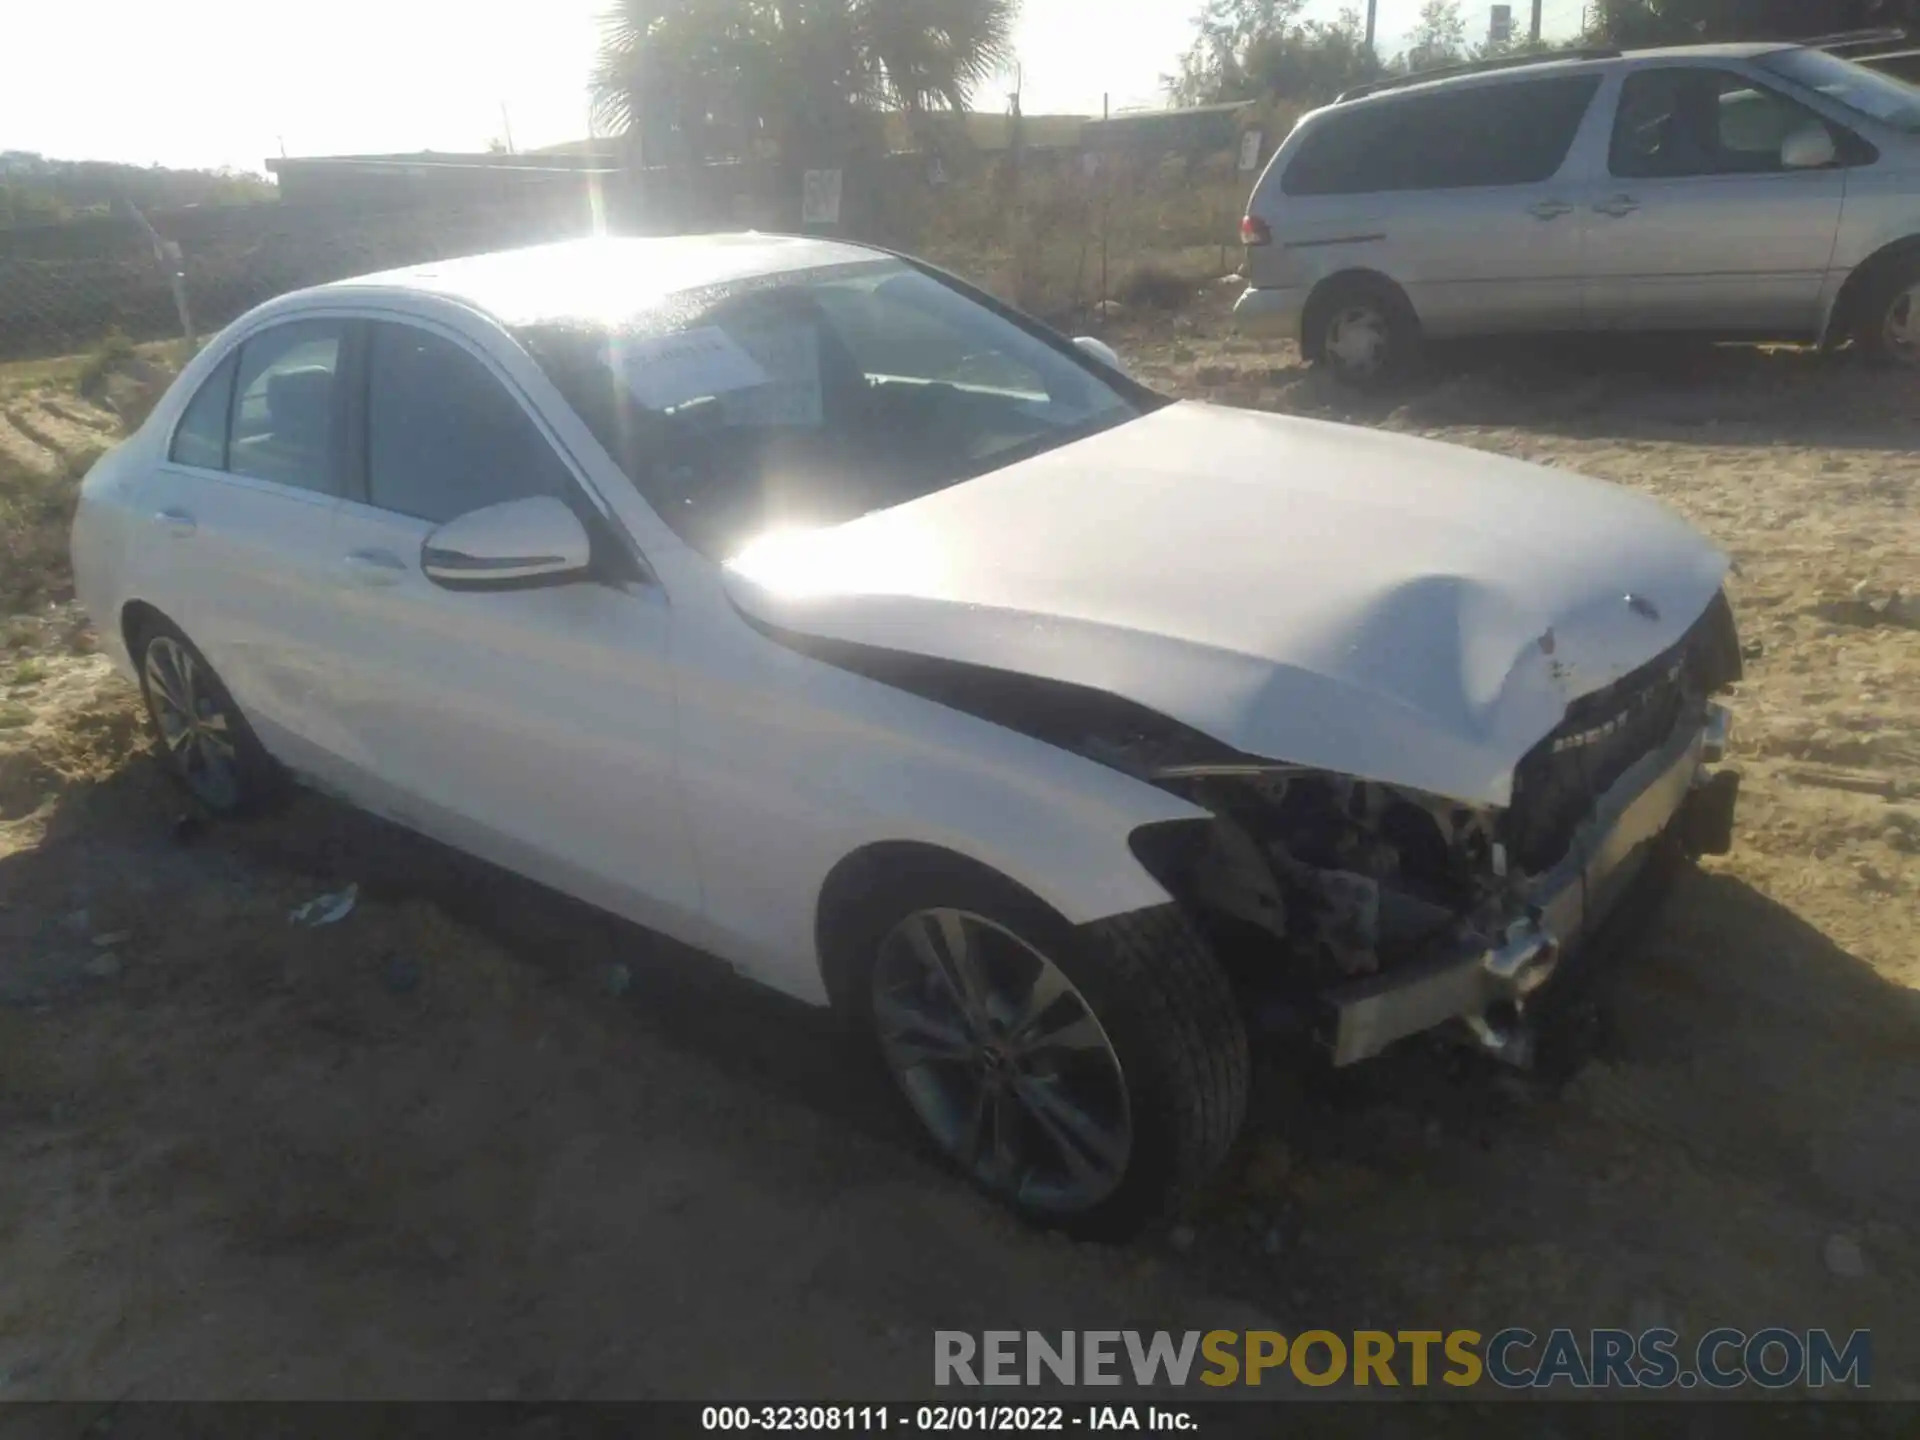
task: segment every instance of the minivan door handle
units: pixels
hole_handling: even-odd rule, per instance
[[[399,582],[407,572],[407,564],[391,551],[377,548],[352,551],[343,558],[343,566],[349,578],[356,583],[366,586],[389,586]]]
[[[1620,194],[1592,206],[1595,212],[1618,218],[1623,217],[1640,209],[1640,204],[1633,196]]]
[[[1544,221],[1554,220],[1571,212],[1575,207],[1571,204],[1558,200],[1543,200],[1529,207],[1527,212],[1537,219]]]
[[[193,535],[198,527],[194,517],[189,511],[175,507],[169,507],[156,512],[152,518],[153,522],[171,536],[182,538]]]

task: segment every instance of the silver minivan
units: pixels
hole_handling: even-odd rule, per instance
[[[1839,343],[1850,338],[1871,360],[1920,368],[1920,88],[1817,49],[1774,44],[1723,44],[1625,52],[1586,50],[1378,82],[1304,117],[1259,176],[1242,223],[1249,285],[1235,307],[1243,326],[1296,338],[1307,357],[1358,383],[1376,382],[1406,369],[1424,338],[1586,331],[1670,332]]]

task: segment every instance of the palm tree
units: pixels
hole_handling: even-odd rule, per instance
[[[591,86],[596,131],[638,138],[646,162],[695,162],[724,155],[747,157],[764,141],[789,162],[823,145],[841,150],[884,109],[916,117],[939,110],[964,111],[969,95],[1009,59],[1017,0],[615,0],[602,17],[602,40]]]

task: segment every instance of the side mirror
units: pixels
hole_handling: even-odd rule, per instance
[[[1125,366],[1116,352],[1104,342],[1094,337],[1085,335],[1074,337],[1074,344],[1082,351],[1093,358],[1124,375],[1128,373]]]
[[[422,543],[422,571],[432,581],[451,590],[505,590],[557,584],[582,578],[590,568],[591,541],[579,518],[561,501],[548,495],[505,502],[463,514],[433,530]]]
[[[1815,122],[1803,126],[1790,133],[1782,143],[1780,157],[1783,168],[1791,170],[1821,168],[1833,164],[1837,157],[1837,151],[1832,134],[1825,125]]]

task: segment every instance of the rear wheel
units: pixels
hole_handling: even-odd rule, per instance
[[[912,1112],[940,1153],[979,1186],[1026,1216],[1088,1234],[1121,1235],[1169,1208],[1205,1178],[1230,1147],[1244,1114],[1249,1064],[1241,1017],[1224,975],[1184,918],[1170,906],[1077,929],[1017,888],[984,874],[959,871],[903,876],[862,927],[867,984],[856,993],[878,1051]]]
[[[157,617],[143,625],[130,648],[135,659],[152,730],[163,762],[171,774],[204,808],[223,817],[259,814],[279,799],[284,789],[281,771],[261,745],[212,667],[178,628]]]
[[[1404,295],[1387,281],[1355,278],[1335,282],[1311,299],[1303,328],[1303,347],[1309,357],[1332,372],[1339,380],[1360,388],[1378,388],[1406,375],[1416,363],[1420,342],[1420,325]]]
[[[1910,252],[1892,263],[1866,290],[1854,334],[1867,360],[1877,365],[1920,370],[1920,252]]]

